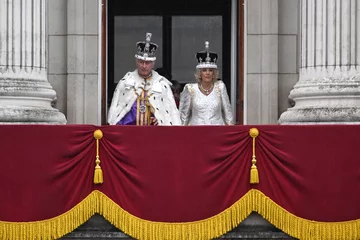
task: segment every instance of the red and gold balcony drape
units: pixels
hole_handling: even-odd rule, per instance
[[[355,125],[287,126],[268,125],[248,126],[153,127],[72,125],[60,126],[38,125],[2,125],[0,129],[1,136],[0,145],[1,152],[0,161],[0,239],[56,239],[72,231],[96,213],[101,214],[115,226],[136,239],[211,239],[232,230],[254,210],[274,225],[291,236],[301,239],[360,239],[360,163],[358,153],[360,138],[360,126]],[[250,184],[251,159],[255,159],[259,180],[257,184]],[[94,176],[98,154],[98,168],[102,173],[101,181],[94,183]],[[248,132],[255,127],[260,134],[254,139]],[[93,134],[99,129],[102,135],[96,139]]]

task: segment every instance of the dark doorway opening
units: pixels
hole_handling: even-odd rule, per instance
[[[142,0],[130,1],[108,0],[108,70],[107,105],[109,106],[117,83],[127,72],[135,70],[135,61],[134,56],[136,52],[136,42],[145,40],[145,33],[149,32],[153,33],[152,41],[158,44],[157,59],[155,68],[160,67],[164,68],[172,74],[172,78],[182,83],[195,82],[194,75],[196,63],[195,53],[204,49],[204,41],[210,41],[210,50],[219,53],[219,59],[218,63],[220,70],[220,77],[226,85],[230,96],[231,54],[231,0],[198,0],[168,1],[160,0],[148,1]]]

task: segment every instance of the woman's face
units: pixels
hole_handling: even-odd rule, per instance
[[[201,81],[206,82],[212,82],[214,78],[214,69],[204,68],[205,69],[201,69],[200,72]]]

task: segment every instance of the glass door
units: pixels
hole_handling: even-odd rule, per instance
[[[218,65],[220,70],[220,77],[226,85],[231,99],[231,81],[230,77],[231,63],[231,0],[199,0],[167,1],[161,0],[147,1],[143,0],[131,1],[108,0],[108,81],[107,102],[109,107],[117,82],[129,71],[133,71],[136,68],[134,56],[136,52],[136,42],[144,40],[146,31],[153,33],[152,41],[158,44],[159,48],[156,55],[157,57],[155,68],[165,68],[172,76],[172,80],[176,80],[183,84],[195,81],[194,75],[197,62],[195,58],[196,52],[204,50],[204,41],[210,41],[210,50],[219,53]]]
[[[217,63],[220,70],[220,78],[222,78],[222,59],[223,55],[222,42],[222,34],[223,25],[221,16],[172,16],[172,47],[172,58],[171,65],[172,75],[174,79],[181,83],[195,82],[194,73],[197,62],[195,58],[196,51],[197,52],[205,49],[205,41],[210,41],[210,50],[219,54],[219,59]]]

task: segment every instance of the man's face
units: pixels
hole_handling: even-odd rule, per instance
[[[154,66],[154,61],[146,61],[138,59],[136,59],[136,63],[139,75],[144,78],[149,76]]]

